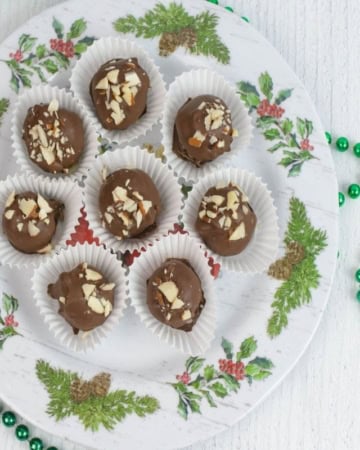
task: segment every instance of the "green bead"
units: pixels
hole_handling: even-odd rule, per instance
[[[241,16],[241,17],[245,22],[249,23],[251,21],[245,16]]]
[[[360,269],[358,269],[355,274],[356,281],[360,282]]]
[[[329,145],[330,144],[332,143],[332,137],[330,133],[326,131],[325,134],[326,139]]]
[[[348,195],[353,199],[357,199],[360,195],[360,186],[357,184],[351,184],[348,189]]]
[[[48,447],[47,450],[59,450],[57,448],[52,446],[53,447]]]
[[[15,425],[16,421],[16,417],[14,413],[10,411],[6,411],[2,414],[2,418],[3,424],[7,427],[11,427]]]
[[[355,156],[360,157],[360,143],[356,143],[358,144],[355,144],[353,148],[353,153],[354,151]]]
[[[44,448],[44,447],[43,443],[41,439],[34,437],[36,438],[31,439],[29,443],[29,446],[30,450],[43,450]]]
[[[345,195],[341,192],[338,193],[338,197],[339,205],[340,207],[344,205],[345,201]]]
[[[29,437],[29,431],[28,427],[22,424],[17,426],[15,432],[17,439],[21,440],[19,441],[24,441],[28,439]]]
[[[231,12],[233,12],[234,11],[232,7],[230,6],[225,6],[225,9]]]
[[[359,290],[356,295],[357,300],[360,302],[360,290]]]
[[[206,0],[209,2],[214,4],[218,4],[218,0]]]
[[[349,142],[347,138],[345,137],[339,137],[336,142],[336,146],[339,151],[342,152],[346,151],[349,147]]]

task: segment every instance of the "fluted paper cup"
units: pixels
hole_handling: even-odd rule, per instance
[[[162,122],[162,142],[168,163],[177,175],[182,177],[189,181],[195,182],[232,159],[232,157],[240,152],[249,145],[251,140],[253,127],[251,123],[251,119],[245,106],[241,100],[234,87],[230,84],[220,75],[207,69],[198,69],[183,73],[177,77],[169,87],[166,97]],[[213,95],[218,97],[223,100],[231,112],[232,122],[232,127],[238,131],[238,136],[233,138],[230,151],[223,154],[212,161],[207,162],[198,168],[191,162],[181,158],[173,151],[173,135],[176,116],[179,110],[189,98],[193,98],[200,95]]]
[[[98,153],[98,147],[97,134],[88,117],[84,109],[71,93],[59,88],[46,85],[39,85],[30,89],[24,90],[18,99],[12,119],[11,133],[12,135],[12,145],[17,163],[24,172],[41,175],[45,175],[53,178],[80,179],[84,176],[92,165],[95,158]],[[69,169],[69,173],[52,174],[43,170],[30,159],[25,143],[22,138],[23,124],[29,108],[37,104],[43,103],[45,104],[50,103],[53,99],[57,99],[59,103],[59,107],[76,113],[82,120],[84,131],[84,148],[79,160],[73,167]]]
[[[5,204],[7,199],[12,192],[19,194],[28,191],[41,194],[45,198],[57,200],[64,204],[64,220],[57,223],[56,232],[51,242],[53,248],[50,253],[42,254],[26,254],[16,249],[11,245],[6,236],[3,229],[2,221],[0,221],[0,254],[1,262],[10,266],[19,268],[38,265],[65,246],[78,221],[82,204],[82,193],[76,182],[61,179],[57,180],[51,179],[47,177],[31,175],[16,175],[14,176],[8,176],[5,180],[0,182],[0,215],[2,218],[5,208]]]
[[[86,180],[84,192],[85,196],[85,207],[87,214],[87,218],[95,236],[99,238],[101,243],[114,250],[124,252],[127,250],[132,251],[147,246],[163,236],[167,235],[169,231],[178,220],[182,206],[182,200],[181,187],[174,175],[163,163],[145,150],[137,147],[127,147],[123,149],[116,149],[112,152],[108,152],[98,157]],[[109,231],[102,224],[99,206],[99,194],[101,186],[103,182],[103,171],[104,167],[108,175],[113,172],[120,169],[139,169],[145,172],[153,181],[160,195],[161,209],[156,221],[156,227],[150,231],[145,233],[141,236],[127,239],[119,240]]]
[[[113,328],[118,325],[126,307],[126,278],[120,261],[112,254],[103,247],[92,244],[79,244],[74,247],[69,247],[40,265],[33,275],[32,282],[32,288],[36,304],[45,322],[58,341],[67,348],[77,352],[85,352],[100,344]],[[94,267],[104,275],[111,283],[115,283],[114,300],[113,310],[102,325],[90,331],[84,332],[80,331],[76,336],[73,332],[72,327],[58,314],[59,302],[47,295],[48,285],[56,282],[61,273],[70,271],[83,262],[85,262]]]
[[[183,220],[185,228],[193,238],[205,248],[223,268],[234,271],[249,273],[257,273],[265,271],[276,258],[279,246],[279,231],[277,213],[271,193],[261,179],[257,177],[252,173],[245,170],[234,168],[228,168],[209,175],[203,178],[194,185],[193,189],[188,195],[183,212]],[[204,243],[196,230],[195,225],[201,201],[208,189],[220,184],[228,185],[231,182],[237,185],[246,194],[249,199],[249,203],[256,214],[257,220],[256,228],[253,236],[246,248],[239,255],[229,256],[222,256],[215,253],[210,249]]]
[[[82,56],[73,69],[70,80],[71,88],[76,96],[85,107],[89,116],[99,132],[107,138],[120,144],[127,143],[134,139],[144,135],[148,131],[156,124],[162,115],[164,99],[166,91],[164,82],[159,69],[145,51],[135,44],[134,42],[116,37],[105,37],[97,40]],[[102,64],[116,58],[137,58],[140,66],[144,69],[148,76],[150,81],[150,85],[147,97],[147,104],[145,114],[126,130],[107,130],[103,128],[97,116],[90,94],[90,84],[93,77]]]
[[[213,283],[207,258],[197,242],[186,235],[175,234],[167,237],[158,242],[139,257],[130,268],[129,283],[129,288],[131,304],[145,326],[167,344],[187,354],[197,355],[202,353],[209,348],[215,333],[216,321],[215,298]],[[147,305],[147,292],[146,280],[169,258],[177,258],[186,259],[200,278],[203,292],[206,303],[196,323],[190,332],[175,329],[158,321],[151,313]]]

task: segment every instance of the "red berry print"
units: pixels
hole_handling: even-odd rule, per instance
[[[188,372],[186,371],[181,375],[176,375],[176,379],[186,385],[191,381],[191,378]]]
[[[21,51],[19,50],[18,49],[15,53],[11,53],[9,54],[10,58],[11,58],[16,61],[19,62],[23,59],[23,55]]]
[[[226,359],[220,359],[219,362],[219,369],[220,371],[228,374],[233,376],[239,381],[244,379],[245,375],[245,367],[243,363],[244,362],[238,361],[240,362],[233,362],[232,360]]]
[[[19,325],[18,322],[16,322],[13,314],[10,314],[4,318],[4,325],[7,327],[17,327]]]
[[[268,100],[264,98],[260,103],[257,109],[257,113],[262,117],[264,116],[268,116],[280,119],[284,113],[285,111],[284,109],[279,106],[275,104],[270,104]]]
[[[74,45],[72,41],[67,41],[65,42],[61,39],[50,39],[50,46],[52,50],[57,51],[62,54],[68,58],[72,58],[75,54],[74,49]]]
[[[302,140],[300,144],[300,147],[302,150],[311,151],[315,148],[310,144],[310,143],[309,139],[305,138],[307,139]]]
[[[80,213],[81,211],[81,216],[79,219],[79,224],[75,228],[75,233],[71,233],[71,239],[67,240],[67,245],[75,246],[78,243],[82,244],[85,242],[91,243],[89,244],[95,243],[96,245],[100,245],[99,239],[93,235],[93,231],[89,228],[89,224],[86,218],[86,214],[84,208],[81,208]]]

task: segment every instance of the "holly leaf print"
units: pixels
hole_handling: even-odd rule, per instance
[[[271,101],[273,94],[272,95],[273,86],[273,82],[271,77],[268,72],[265,72],[260,75],[259,80],[259,86],[261,91],[266,97],[269,101]]]
[[[269,116],[262,116],[257,119],[256,124],[259,127],[263,128],[267,128],[277,123],[277,122],[276,118]]]
[[[85,31],[87,26],[85,21],[82,17],[81,19],[76,20],[71,26],[69,33],[67,33],[67,37],[66,35],[67,40],[71,40],[77,38]]]
[[[279,139],[281,136],[279,130],[275,128],[271,128],[271,129],[265,131],[264,133],[264,137],[268,140],[272,140]]]
[[[36,48],[35,53],[37,58],[40,59],[44,57],[46,53],[46,46],[43,44],[36,46]]]
[[[57,19],[54,16],[53,19],[52,25],[55,32],[57,36],[57,38],[62,39],[63,39],[64,35],[64,27],[62,23]]]
[[[240,385],[238,381],[234,376],[224,373],[219,376],[224,380],[229,391],[233,391],[236,392],[240,387]]]
[[[202,366],[205,360],[204,358],[196,357],[190,357],[186,362],[186,371],[190,373],[193,373],[198,371]]]
[[[220,382],[216,382],[209,386],[209,387],[215,394],[218,397],[223,398],[227,396],[228,394],[228,392],[225,386],[223,386]]]
[[[18,43],[20,51],[23,53],[27,52],[31,50],[35,44],[38,38],[32,37],[28,34],[22,34],[19,39]]]
[[[280,90],[277,96],[276,97],[275,102],[278,106],[280,104],[290,97],[292,94],[293,89],[283,89],[285,90]]]
[[[300,174],[303,163],[304,162],[299,162],[301,163],[294,164],[291,168],[288,174],[289,177],[294,177],[299,175]]]
[[[282,125],[281,125],[283,133],[286,135],[290,134],[293,129],[293,123],[290,119],[286,118],[282,123]]]
[[[305,125],[306,133],[306,137],[308,137],[312,134],[313,130],[313,125],[312,121],[307,120],[306,118],[305,121]]]
[[[263,369],[270,369],[274,367],[274,365],[270,359],[262,357],[257,357],[250,361],[251,364],[254,364],[258,366]]]
[[[181,417],[182,417],[186,420],[188,417],[188,409],[187,405],[184,400],[180,397],[179,400],[177,408],[177,410]]]
[[[209,365],[204,368],[204,377],[207,382],[211,381],[213,379],[215,375],[215,371],[214,366]]]
[[[233,357],[233,344],[229,341],[223,337],[221,343],[221,345],[225,353],[227,359],[232,359]]]
[[[251,337],[250,337],[246,339],[241,343],[239,351],[236,356],[236,360],[239,361],[242,359],[250,357],[256,350],[257,348],[257,342],[252,335]]]
[[[297,125],[297,130],[302,139],[304,139],[306,135],[306,122],[300,118],[297,118],[296,127]]]
[[[58,71],[58,67],[54,62],[53,60],[49,59],[46,60],[40,63],[49,73],[53,74],[57,72]]]
[[[288,145],[284,142],[281,141],[271,147],[267,149],[270,153],[274,153],[275,152],[281,148],[288,147]]]
[[[3,305],[6,315],[9,315],[14,313],[18,308],[18,300],[14,297],[5,293],[3,293],[2,301]]]

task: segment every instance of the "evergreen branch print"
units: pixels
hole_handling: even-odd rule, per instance
[[[208,11],[202,12],[195,16],[191,16],[182,5],[173,2],[166,6],[161,3],[156,4],[154,8],[146,12],[143,17],[138,18],[130,14],[124,17],[118,18],[113,24],[114,28],[117,32],[126,34],[131,33],[138,37],[149,39],[160,36],[159,45],[159,54],[162,56],[167,56],[171,54],[179,47],[183,47],[193,54],[197,55],[212,56],[218,60],[221,64],[229,64],[230,60],[230,52],[217,33],[218,19],[217,15]]]
[[[75,401],[72,395],[72,387],[75,381],[80,379],[77,373],[51,367],[50,364],[42,360],[38,360],[36,366],[36,373],[38,378],[42,383],[48,392],[50,400],[47,407],[47,413],[57,421],[59,421],[71,416],[77,416],[80,421],[86,430],[90,430],[94,432],[99,430],[101,426],[107,430],[111,430],[128,415],[135,414],[140,417],[152,414],[159,409],[159,404],[158,400],[151,396],[138,396],[134,391],[117,390],[98,396],[91,394],[87,396],[81,401]]]
[[[310,302],[312,298],[312,291],[319,286],[320,274],[316,264],[316,258],[327,245],[327,237],[326,232],[320,229],[316,229],[311,223],[308,217],[305,205],[296,197],[290,198],[290,218],[284,240],[285,245],[289,248],[290,246],[302,249],[302,256],[289,268],[285,257],[276,262],[271,266],[281,270],[288,269],[283,283],[279,286],[274,295],[274,301],[272,304],[273,312],[268,322],[267,331],[271,338],[279,335],[288,324],[288,315],[292,310]],[[270,267],[269,274],[274,275]]]

